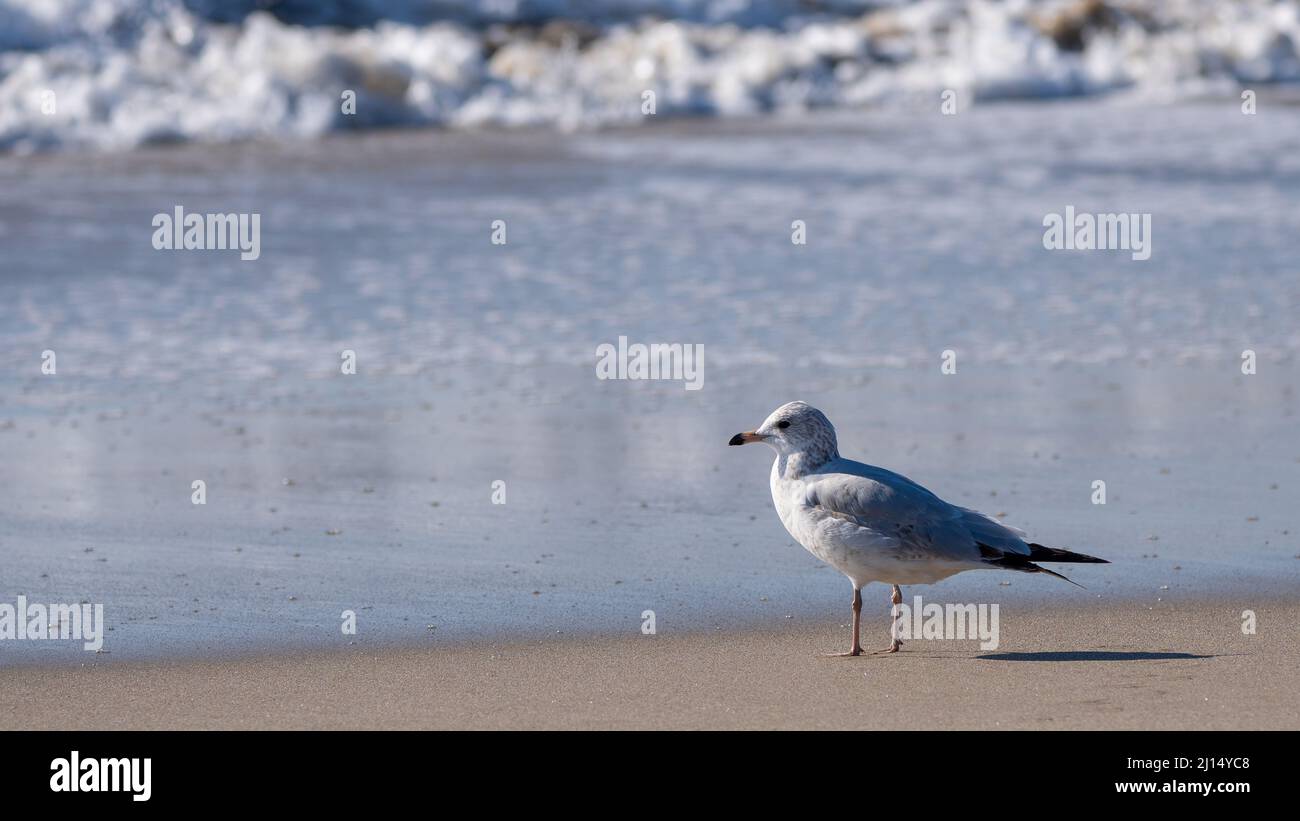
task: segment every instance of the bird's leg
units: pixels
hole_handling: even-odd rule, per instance
[[[900,607],[902,600],[901,588],[896,584],[892,585],[891,604],[892,617],[890,631],[891,642],[889,647],[878,651],[877,654],[895,653],[899,651],[902,644],[899,633],[898,621],[901,615]]]
[[[827,654],[833,656],[858,656],[863,654],[863,650],[860,644],[860,617],[862,602],[860,588],[855,586],[853,595],[852,608],[853,613],[852,620],[852,645],[850,650],[844,653],[832,654]]]
[[[860,616],[862,604],[862,599],[860,589],[855,586],[852,604],[852,642],[850,654],[854,656],[862,654],[862,649],[860,643]]]

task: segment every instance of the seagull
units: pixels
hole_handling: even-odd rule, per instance
[[[930,584],[969,569],[999,569],[1048,574],[1075,584],[1065,576],[1037,565],[1034,561],[1108,563],[1103,559],[1025,541],[1026,534],[974,510],[950,504],[908,478],[885,469],[840,457],[834,426],[821,411],[800,400],[780,406],[755,430],[738,433],[728,443],[733,447],[761,441],[777,452],[769,482],[776,511],[789,534],[818,559],[836,568],[852,581],[852,643],[849,652],[830,655],[857,656],[864,654],[859,638],[862,587],[874,580],[892,584],[891,644],[877,653],[897,653],[901,645],[897,624],[902,600],[901,584]]]

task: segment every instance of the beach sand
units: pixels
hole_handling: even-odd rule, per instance
[[[546,729],[1214,729],[1300,729],[1296,692],[1300,604],[1226,600],[1191,604],[1099,602],[1062,609],[1002,610],[1001,646],[986,652],[970,641],[911,641],[898,655],[832,659],[818,654],[839,649],[849,638],[844,625],[787,623],[753,630],[546,640],[523,643],[490,642],[447,648],[286,654],[221,661],[114,662],[104,657],[78,667],[19,667],[0,670],[0,728],[9,729]],[[1259,632],[1245,636],[1241,628],[1243,609],[1255,611]]]

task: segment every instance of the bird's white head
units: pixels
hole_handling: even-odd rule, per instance
[[[763,442],[775,449],[780,457],[797,457],[801,473],[811,470],[838,456],[835,429],[829,420],[821,411],[802,401],[794,401],[777,408],[757,429],[736,434],[730,441],[729,445],[736,446],[756,442]]]

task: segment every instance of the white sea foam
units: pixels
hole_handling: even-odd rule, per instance
[[[1239,84],[1300,81],[1300,16],[1294,3],[1130,0],[990,3],[983,0],[926,0],[877,6],[855,0],[831,3],[815,16],[798,3],[777,0],[641,0],[632,4],[559,0],[481,0],[435,3],[397,2],[287,4],[280,17],[227,4],[157,0],[143,7],[129,0],[0,0],[0,149],[25,150],[65,146],[119,148],[167,140],[219,141],[265,136],[310,137],[345,129],[397,125],[540,125],[574,129],[641,122],[643,91],[655,91],[657,115],[725,115],[933,101],[946,88],[967,104],[990,99],[1056,97],[1124,90],[1163,98],[1235,90]],[[356,115],[342,114],[340,96],[346,88],[357,93]],[[53,91],[54,111],[42,110]]]

